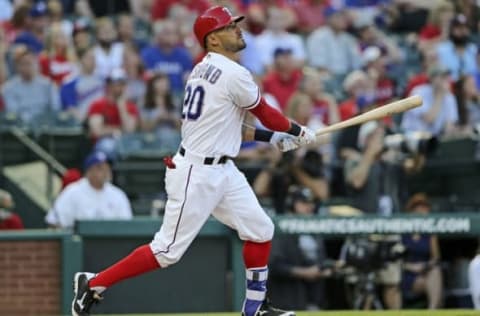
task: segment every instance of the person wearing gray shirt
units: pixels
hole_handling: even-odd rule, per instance
[[[59,96],[57,88],[49,79],[38,74],[36,64],[36,58],[34,54],[25,47],[18,47],[14,53],[14,57],[17,74],[5,83],[2,91],[7,113],[13,113],[25,123],[30,123],[39,115],[46,112],[59,110]]]
[[[360,68],[361,59],[360,52],[356,39],[345,31],[347,27],[347,20],[343,11],[332,8],[328,8],[325,12],[328,23],[327,25],[319,28],[310,34],[306,41],[308,60],[308,64],[313,67],[323,71],[327,71],[334,75],[343,76],[356,69]]]

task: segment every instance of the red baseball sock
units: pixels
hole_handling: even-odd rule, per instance
[[[90,288],[96,288],[102,291],[112,285],[125,279],[129,278],[160,268],[160,265],[153,254],[149,245],[143,245],[134,250],[131,254],[96,275],[89,283]]]
[[[245,265],[247,269],[254,268],[263,267],[267,266],[270,254],[271,245],[271,241],[264,242],[262,243],[258,243],[250,241],[245,241],[243,249],[243,257]]]

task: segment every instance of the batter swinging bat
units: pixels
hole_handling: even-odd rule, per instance
[[[389,103],[380,107],[376,108],[354,117],[341,122],[336,123],[322,129],[316,131],[316,136],[318,136],[329,133],[348,127],[355,125],[361,124],[366,122],[379,119],[394,114],[403,112],[419,106],[423,103],[421,96],[412,96],[393,102]]]

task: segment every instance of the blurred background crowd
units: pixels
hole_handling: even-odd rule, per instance
[[[225,5],[233,13],[247,16],[241,24],[247,48],[240,53],[238,62],[251,71],[268,102],[299,123],[316,130],[408,95],[420,95],[424,102],[422,106],[404,114],[350,128],[324,137],[315,145],[285,154],[264,144],[243,143],[238,161],[267,211],[273,214],[355,215],[369,213],[385,216],[406,211],[423,214],[433,211],[452,211],[459,199],[478,210],[478,182],[447,185],[424,176],[431,160],[447,170],[454,161],[473,161],[478,158],[476,142],[480,128],[479,5],[473,0],[109,0],[102,1],[72,0],[0,0],[0,126],[25,132],[36,142],[44,130],[80,131],[80,138],[70,138],[77,159],[65,161],[51,152],[67,169],[60,173],[65,189],[59,194],[45,220],[51,226],[71,228],[78,219],[130,218],[134,215],[161,215],[165,198],[161,181],[135,187],[133,178],[122,174],[128,161],[144,162],[129,169],[162,178],[159,168],[161,157],[175,153],[179,146],[184,83],[193,67],[205,54],[193,36],[192,27],[195,17],[211,5]],[[337,243],[330,252],[319,237],[302,235],[279,240],[272,261],[272,271],[282,308],[317,309],[328,307],[323,280],[331,277],[343,260],[326,265],[327,257],[339,257]],[[384,290],[381,300],[389,308],[401,308],[402,300],[425,296],[425,307],[436,308],[445,305],[439,244],[435,236],[413,235],[393,240],[411,250],[402,267],[393,266],[380,277]],[[449,281],[462,289],[468,288],[465,253],[455,253],[457,273]],[[1,218],[10,218],[11,228],[22,228],[21,219],[14,214],[11,198]],[[471,302],[457,300],[452,306],[471,306]],[[250,116],[251,125],[262,126]]]

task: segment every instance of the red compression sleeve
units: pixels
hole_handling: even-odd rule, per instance
[[[269,105],[262,96],[258,105],[254,108],[249,111],[259,119],[262,124],[266,127],[271,130],[282,132],[286,132],[290,130],[291,124],[289,120],[280,112],[274,108]]]

